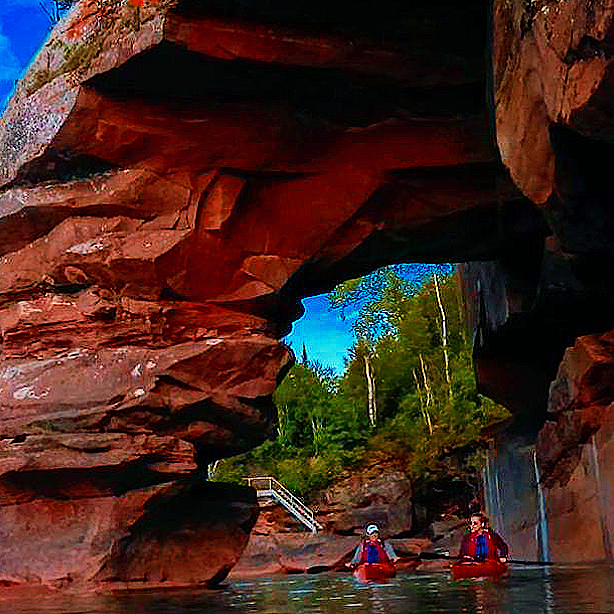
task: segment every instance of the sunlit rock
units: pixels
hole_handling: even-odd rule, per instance
[[[349,475],[324,491],[318,504],[318,519],[330,531],[338,534],[363,536],[367,525],[371,523],[376,523],[384,536],[389,537],[411,531],[412,525],[412,490],[411,483],[404,471],[383,459],[374,459],[370,464],[356,469]]]

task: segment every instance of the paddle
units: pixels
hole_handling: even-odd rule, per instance
[[[521,560],[519,559],[507,559],[507,563],[518,564],[528,565],[549,566],[554,565],[554,562],[544,561]]]
[[[316,574],[333,570],[335,569],[333,566],[329,565],[318,565],[307,568],[306,573],[309,574]]]
[[[423,552],[418,554],[416,558],[420,559],[443,560],[451,560],[456,561],[461,560],[459,557],[435,553]],[[547,566],[554,565],[554,563],[546,561],[535,561],[527,560],[511,559],[507,559],[507,563],[516,564],[530,565]]]

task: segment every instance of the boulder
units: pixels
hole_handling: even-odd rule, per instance
[[[322,492],[316,505],[318,520],[325,526],[327,531],[343,535],[363,535],[367,524],[374,523],[378,525],[383,536],[388,537],[410,531],[412,526],[412,492],[410,478],[394,463],[381,459],[372,461],[360,468]]]
[[[95,577],[95,581],[104,583],[108,589],[111,585],[127,588],[141,585],[167,587],[203,585],[215,585],[222,581],[237,562],[248,542],[250,533],[259,513],[254,489],[244,487],[193,480],[177,484],[148,499],[144,506],[144,513],[129,527],[125,536],[113,544]]]
[[[254,490],[204,482],[185,475],[186,465],[173,466],[172,460],[159,453],[150,453],[151,465],[147,466],[142,460],[112,463],[111,453],[102,452],[104,465],[93,468],[84,463],[82,467],[50,469],[48,460],[45,467],[9,471],[0,480],[0,518],[3,526],[12,528],[2,533],[3,560],[0,580],[18,584],[87,590],[94,585],[105,589],[147,586],[171,587],[215,584],[222,580],[240,557],[258,513]],[[89,455],[97,456],[97,452],[90,450]]]
[[[449,569],[450,561],[443,557],[453,556],[457,555],[463,536],[468,531],[467,522],[456,518],[451,518],[447,520],[435,522],[430,525],[429,532],[432,536],[432,541],[426,545],[421,551],[427,555],[421,560],[417,568],[422,571]],[[435,557],[442,556],[441,560]],[[434,557],[428,558],[428,554]]]
[[[443,520],[439,520],[431,523],[428,530],[429,535],[433,542],[438,542],[446,538],[449,538],[450,534],[457,532],[459,530],[467,530],[467,521],[455,517],[451,517]],[[441,547],[439,543],[437,547]]]
[[[356,538],[347,536],[332,535],[327,533],[318,533],[304,532],[302,533],[281,533],[265,535],[253,534],[241,558],[232,571],[232,577],[238,577],[250,575],[265,575],[316,572],[325,569],[342,569],[345,562],[350,559],[357,544]]]

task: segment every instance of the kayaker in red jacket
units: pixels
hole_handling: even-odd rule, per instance
[[[397,562],[399,558],[394,551],[391,545],[379,538],[379,530],[376,524],[369,524],[366,529],[366,538],[357,547],[352,561],[346,564],[347,567],[353,568],[363,563],[388,563],[388,564]]]
[[[502,563],[506,563],[509,549],[507,545],[501,537],[494,531],[488,527],[488,522],[486,516],[480,513],[475,513],[470,518],[470,531],[463,537],[458,555],[460,559],[469,559],[475,561],[494,560],[498,559]]]

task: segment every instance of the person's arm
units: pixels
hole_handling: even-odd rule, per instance
[[[353,558],[352,557],[351,561],[346,564],[347,567],[354,567],[358,565],[360,561],[361,553],[361,544],[360,544],[356,547]]]
[[[506,562],[508,556],[509,550],[508,546],[498,533],[493,531],[493,537],[497,551],[499,553],[499,560],[502,562]]]
[[[391,544],[389,544],[386,540],[384,543],[384,548],[386,552],[386,553],[392,562],[395,562],[399,560],[399,558],[396,554]]]

